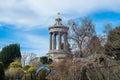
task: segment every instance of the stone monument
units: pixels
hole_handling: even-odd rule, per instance
[[[69,28],[68,27],[63,25],[62,23],[62,19],[60,17],[60,13],[58,13],[58,16],[55,21],[56,21],[54,25],[50,27],[49,26],[50,38],[50,48],[48,54],[49,58],[54,59],[52,60],[61,59],[67,58],[66,57],[69,52],[68,49],[68,32]]]

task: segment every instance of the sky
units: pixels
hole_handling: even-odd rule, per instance
[[[36,55],[40,56],[44,56],[49,50],[49,34],[48,27],[52,26],[55,22],[55,18],[57,17],[57,13],[59,12],[61,13],[61,17],[63,21],[64,25],[67,25],[68,20],[78,20],[82,18],[83,17],[87,17],[91,19],[95,25],[96,30],[97,34],[102,34],[102,33],[104,26],[105,23],[111,23],[113,27],[119,25],[120,25],[120,10],[119,6],[120,4],[120,0],[0,0],[0,50],[4,47],[10,44],[16,43],[20,44],[21,48],[21,52],[23,53],[25,52],[38,54]]]

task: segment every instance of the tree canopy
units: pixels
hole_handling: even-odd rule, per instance
[[[11,44],[7,46],[6,45],[3,49],[2,47],[2,51],[0,53],[0,61],[3,62],[4,66],[4,68],[7,68],[11,62],[12,62],[16,59],[21,59],[20,45],[18,44]]]
[[[78,51],[78,55],[76,56],[83,57],[83,51],[87,45],[88,40],[91,39],[92,36],[95,35],[95,27],[91,20],[87,18],[82,18],[81,23],[80,25],[76,25],[78,24],[74,21],[70,20],[68,23],[70,26],[69,39],[72,40],[73,44],[74,46],[75,44],[77,51],[78,49],[77,53]]]
[[[107,42],[105,46],[105,52],[106,54],[111,56],[118,60],[120,60],[120,26],[117,27],[109,32]]]
[[[0,62],[0,80],[4,80],[5,79],[5,75],[4,71],[3,64],[4,63]]]

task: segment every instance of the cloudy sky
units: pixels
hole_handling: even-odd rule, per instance
[[[49,48],[49,34],[48,27],[54,24],[55,21],[54,21],[56,17],[58,12],[60,12],[63,20],[63,22],[66,26],[68,20],[72,19],[74,20],[78,20],[82,17],[89,17],[93,21],[96,26],[96,30],[98,34],[102,34],[101,33],[103,29],[103,25],[106,23],[112,23],[113,26],[119,25],[120,23],[120,7],[119,9],[120,4],[120,0],[0,0],[0,49],[9,44],[15,43],[19,43],[21,46],[21,51],[24,52],[32,52],[38,54],[38,56],[42,56],[46,54],[48,52]]]

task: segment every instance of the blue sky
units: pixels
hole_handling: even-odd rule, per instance
[[[49,34],[48,27],[54,24],[55,21],[54,21],[56,17],[58,12],[60,12],[63,20],[63,22],[66,26],[68,20],[73,19],[73,20],[77,20],[81,18],[86,16],[90,18],[93,22],[95,25],[97,33],[100,34],[102,33],[104,24],[107,23],[112,23],[112,25],[113,27],[120,24],[120,10],[119,6],[120,4],[120,0],[76,0],[0,0],[0,50],[5,46],[9,44],[15,43],[19,43],[21,46],[21,52],[27,52],[31,53],[31,52],[35,53],[39,56],[43,56],[44,55],[48,52],[49,48]]]

